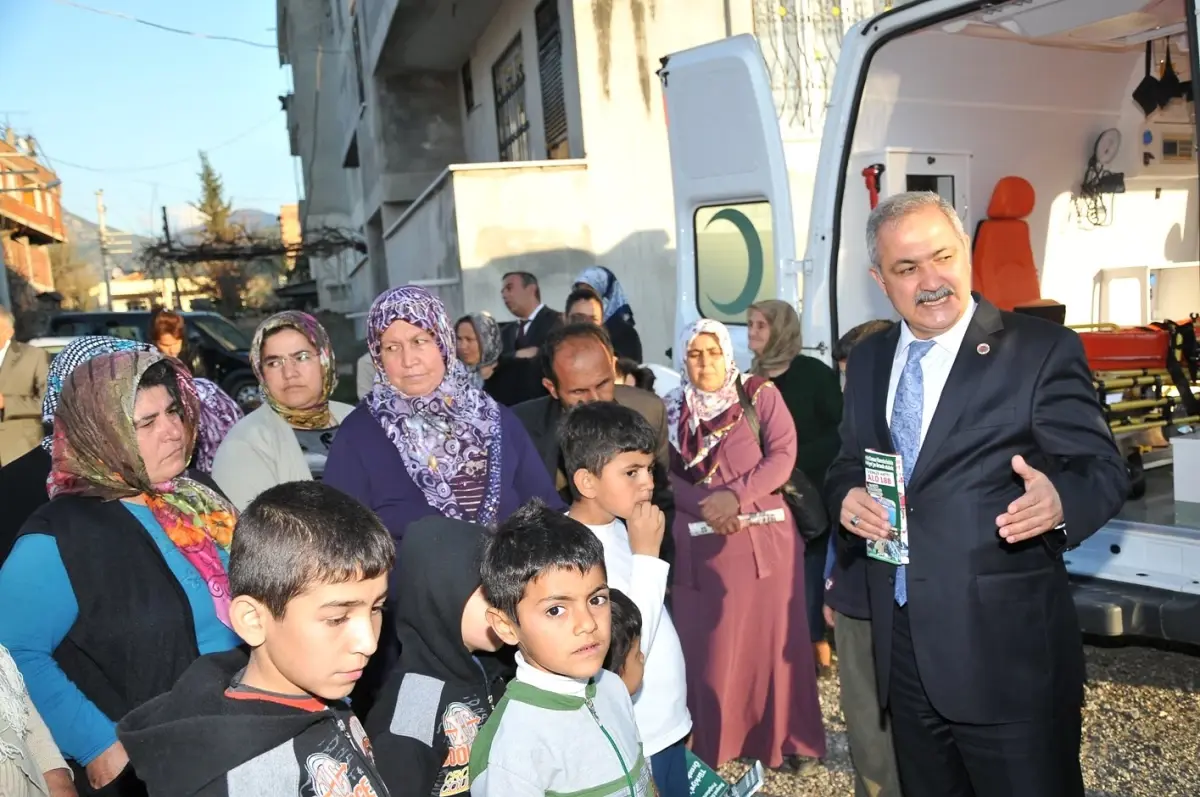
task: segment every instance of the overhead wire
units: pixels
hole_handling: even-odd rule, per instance
[[[126,167],[97,167],[76,163],[62,159],[53,160],[48,157],[52,164],[59,163],[74,168],[95,173],[124,173],[152,171],[179,165],[194,161],[194,155],[172,161],[149,165]],[[269,124],[278,121],[278,110],[263,120],[233,136],[207,148],[200,148],[205,152],[212,152],[236,143]]]
[[[252,41],[238,37],[216,34],[209,34],[178,28],[147,20],[128,14],[94,7],[70,0],[52,0],[53,2],[97,14],[122,19],[153,28],[168,32],[197,38],[237,43],[257,48],[273,50],[277,49],[277,45]]]

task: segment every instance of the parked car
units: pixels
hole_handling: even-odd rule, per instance
[[[250,337],[225,317],[215,312],[182,312],[186,326],[189,347],[198,353],[204,369],[203,376],[215,382],[247,412],[257,408],[261,402],[259,387],[251,369],[249,357]],[[48,334],[40,340],[46,340],[91,335],[105,335],[147,342],[150,311],[130,311],[122,312],[92,311],[88,312],[65,312],[50,318]]]
[[[46,353],[48,362],[53,362],[54,358],[61,352],[63,348],[73,340],[75,336],[60,336],[56,337],[40,337],[34,338],[28,341],[29,344],[43,350]]]

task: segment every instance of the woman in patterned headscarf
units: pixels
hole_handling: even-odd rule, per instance
[[[602,306],[602,321],[612,340],[614,349],[618,357],[627,357],[641,364],[643,353],[640,337],[635,327],[634,317],[623,287],[614,274],[608,269],[602,266],[594,266],[584,270],[575,281],[574,287],[589,286],[599,295]]]
[[[22,526],[32,513],[49,500],[46,484],[51,468],[52,428],[64,381],[76,367],[94,357],[119,351],[151,351],[152,347],[140,342],[108,336],[86,336],[75,338],[62,349],[49,366],[42,410],[43,422],[46,432],[41,445],[0,469],[0,494],[3,498],[3,511],[0,515],[0,565],[4,561]]]
[[[803,596],[803,544],[782,498],[775,493],[790,477],[796,453],[795,430],[778,390],[762,376],[743,377],[736,366],[728,330],[718,322],[702,319],[685,331],[676,348],[683,383],[665,398],[676,514],[672,530],[677,549],[673,604],[675,621],[687,662],[688,704],[694,721],[693,752],[716,767],[738,757],[757,758],[772,768],[810,766],[825,754],[825,741]],[[783,513],[783,521],[749,526],[746,516],[771,510]],[[738,388],[756,415],[762,432],[755,434],[746,415]],[[693,537],[689,524],[705,522],[713,532]]]
[[[354,407],[329,399],[337,384],[336,364],[327,332],[314,316],[298,311],[283,311],[263,321],[255,332],[250,351],[251,365],[260,384],[265,402],[235,425],[218,447],[212,466],[212,476],[239,509],[243,509],[261,492],[280,483],[323,478],[327,455],[341,423]]]
[[[230,596],[226,568],[235,520],[234,508],[201,473],[185,470],[196,441],[199,404],[190,375],[179,361],[154,352],[122,351],[95,357],[74,368],[63,382],[54,424],[51,473],[47,484],[51,500],[29,518],[0,574],[0,605],[22,609],[0,613],[0,643],[9,649],[25,677],[31,696],[64,754],[87,770],[77,772],[76,781],[118,795],[136,793],[137,782],[115,733],[115,724],[124,714],[168,689],[198,655],[233,648],[239,641],[228,625]]]
[[[481,388],[499,403],[510,407],[545,393],[540,361],[536,358],[521,358],[502,354],[502,341],[499,323],[485,311],[464,316],[455,323],[456,352],[459,359],[470,373],[474,386]]]
[[[378,374],[373,389],[343,423],[329,456],[325,481],[361,501],[378,515],[398,542],[411,522],[434,513],[494,528],[530,498],[540,497],[552,506],[564,508],[538,452],[518,418],[475,385],[469,370],[456,356],[454,332],[442,301],[424,288],[408,286],[390,290],[375,299],[367,319],[368,348]],[[386,622],[380,644],[354,697],[357,706],[367,703],[397,655],[395,630]]]

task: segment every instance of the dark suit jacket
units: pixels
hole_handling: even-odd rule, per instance
[[[0,393],[4,398],[4,406],[0,413],[0,465],[14,461],[38,445],[43,437],[42,406],[48,371],[48,361],[44,350],[13,340],[0,367]]]
[[[1119,511],[1127,494],[1128,476],[1098,402],[1080,340],[1074,331],[1034,317],[1003,312],[976,296],[978,303],[923,443],[907,492],[910,556],[907,572],[908,613],[919,673],[934,708],[952,722],[989,724],[1030,720],[1063,699],[1076,707],[1082,699],[1084,668],[1080,630],[1061,555],[1064,547],[1081,543]],[[901,328],[867,338],[853,351],[848,368],[840,451],[825,482],[831,510],[837,512],[850,489],[864,486],[863,449],[893,450],[885,412],[891,369]],[[1015,454],[1049,475],[1061,498],[1067,530],[1011,545],[1000,539],[995,520],[1025,489],[1010,468]],[[892,641],[894,567],[869,559],[867,577],[880,704],[887,705]],[[838,545],[861,546],[862,540],[843,529]]]
[[[674,500],[668,475],[669,457],[665,404],[655,393],[624,385],[616,385],[614,391],[615,402],[641,413],[656,431],[658,439],[658,447],[654,472],[654,492],[650,501],[666,515],[667,531],[664,536],[659,558],[674,565],[674,542],[670,532],[674,515]],[[561,453],[557,433],[558,426],[563,414],[561,402],[548,396],[518,405],[512,410],[526,428],[548,471],[556,481],[555,487],[568,505],[573,502],[561,462]]]
[[[563,314],[548,307],[543,307],[532,321],[524,336],[519,335],[521,322],[517,321],[502,329],[502,352],[510,354],[518,350],[531,347],[540,347],[550,332],[561,320]]]

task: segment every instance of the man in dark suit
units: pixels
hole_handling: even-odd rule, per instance
[[[545,306],[542,302],[540,287],[535,276],[526,272],[512,272],[504,275],[501,295],[506,307],[517,319],[516,323],[502,330],[502,351],[506,354],[513,354],[519,357],[534,357],[549,333],[561,320],[561,314]]]
[[[21,457],[39,444],[43,436],[42,405],[48,370],[48,362],[45,352],[38,348],[14,340],[14,320],[10,311],[0,305],[0,465],[4,465]]]
[[[904,321],[890,331],[867,338],[850,354],[840,452],[826,479],[830,506],[839,506],[843,543],[858,545],[888,537],[887,513],[864,490],[864,449],[899,453],[903,458],[908,524],[908,563],[900,566],[870,559],[867,580],[879,698],[890,711],[903,790],[914,797],[1082,797],[1084,791],[1079,761],[1084,673],[1083,645],[1061,554],[1094,533],[1120,509],[1128,489],[1128,477],[1098,403],[1080,340],[1073,331],[1036,318],[1003,312],[972,292],[968,239],[953,208],[936,194],[918,191],[889,198],[872,211],[867,232],[872,274]]]
[[[560,493],[568,504],[572,502],[558,438],[558,426],[564,412],[577,404],[598,401],[613,401],[641,413],[657,432],[658,446],[654,476],[654,490],[651,500],[667,517],[668,531],[674,515],[674,501],[668,477],[669,455],[665,405],[655,393],[616,383],[615,355],[610,338],[604,328],[591,323],[576,323],[553,329],[540,351],[545,384],[550,395],[517,405],[513,410],[531,437]],[[664,535],[661,558],[670,563],[675,559],[672,535]]]

